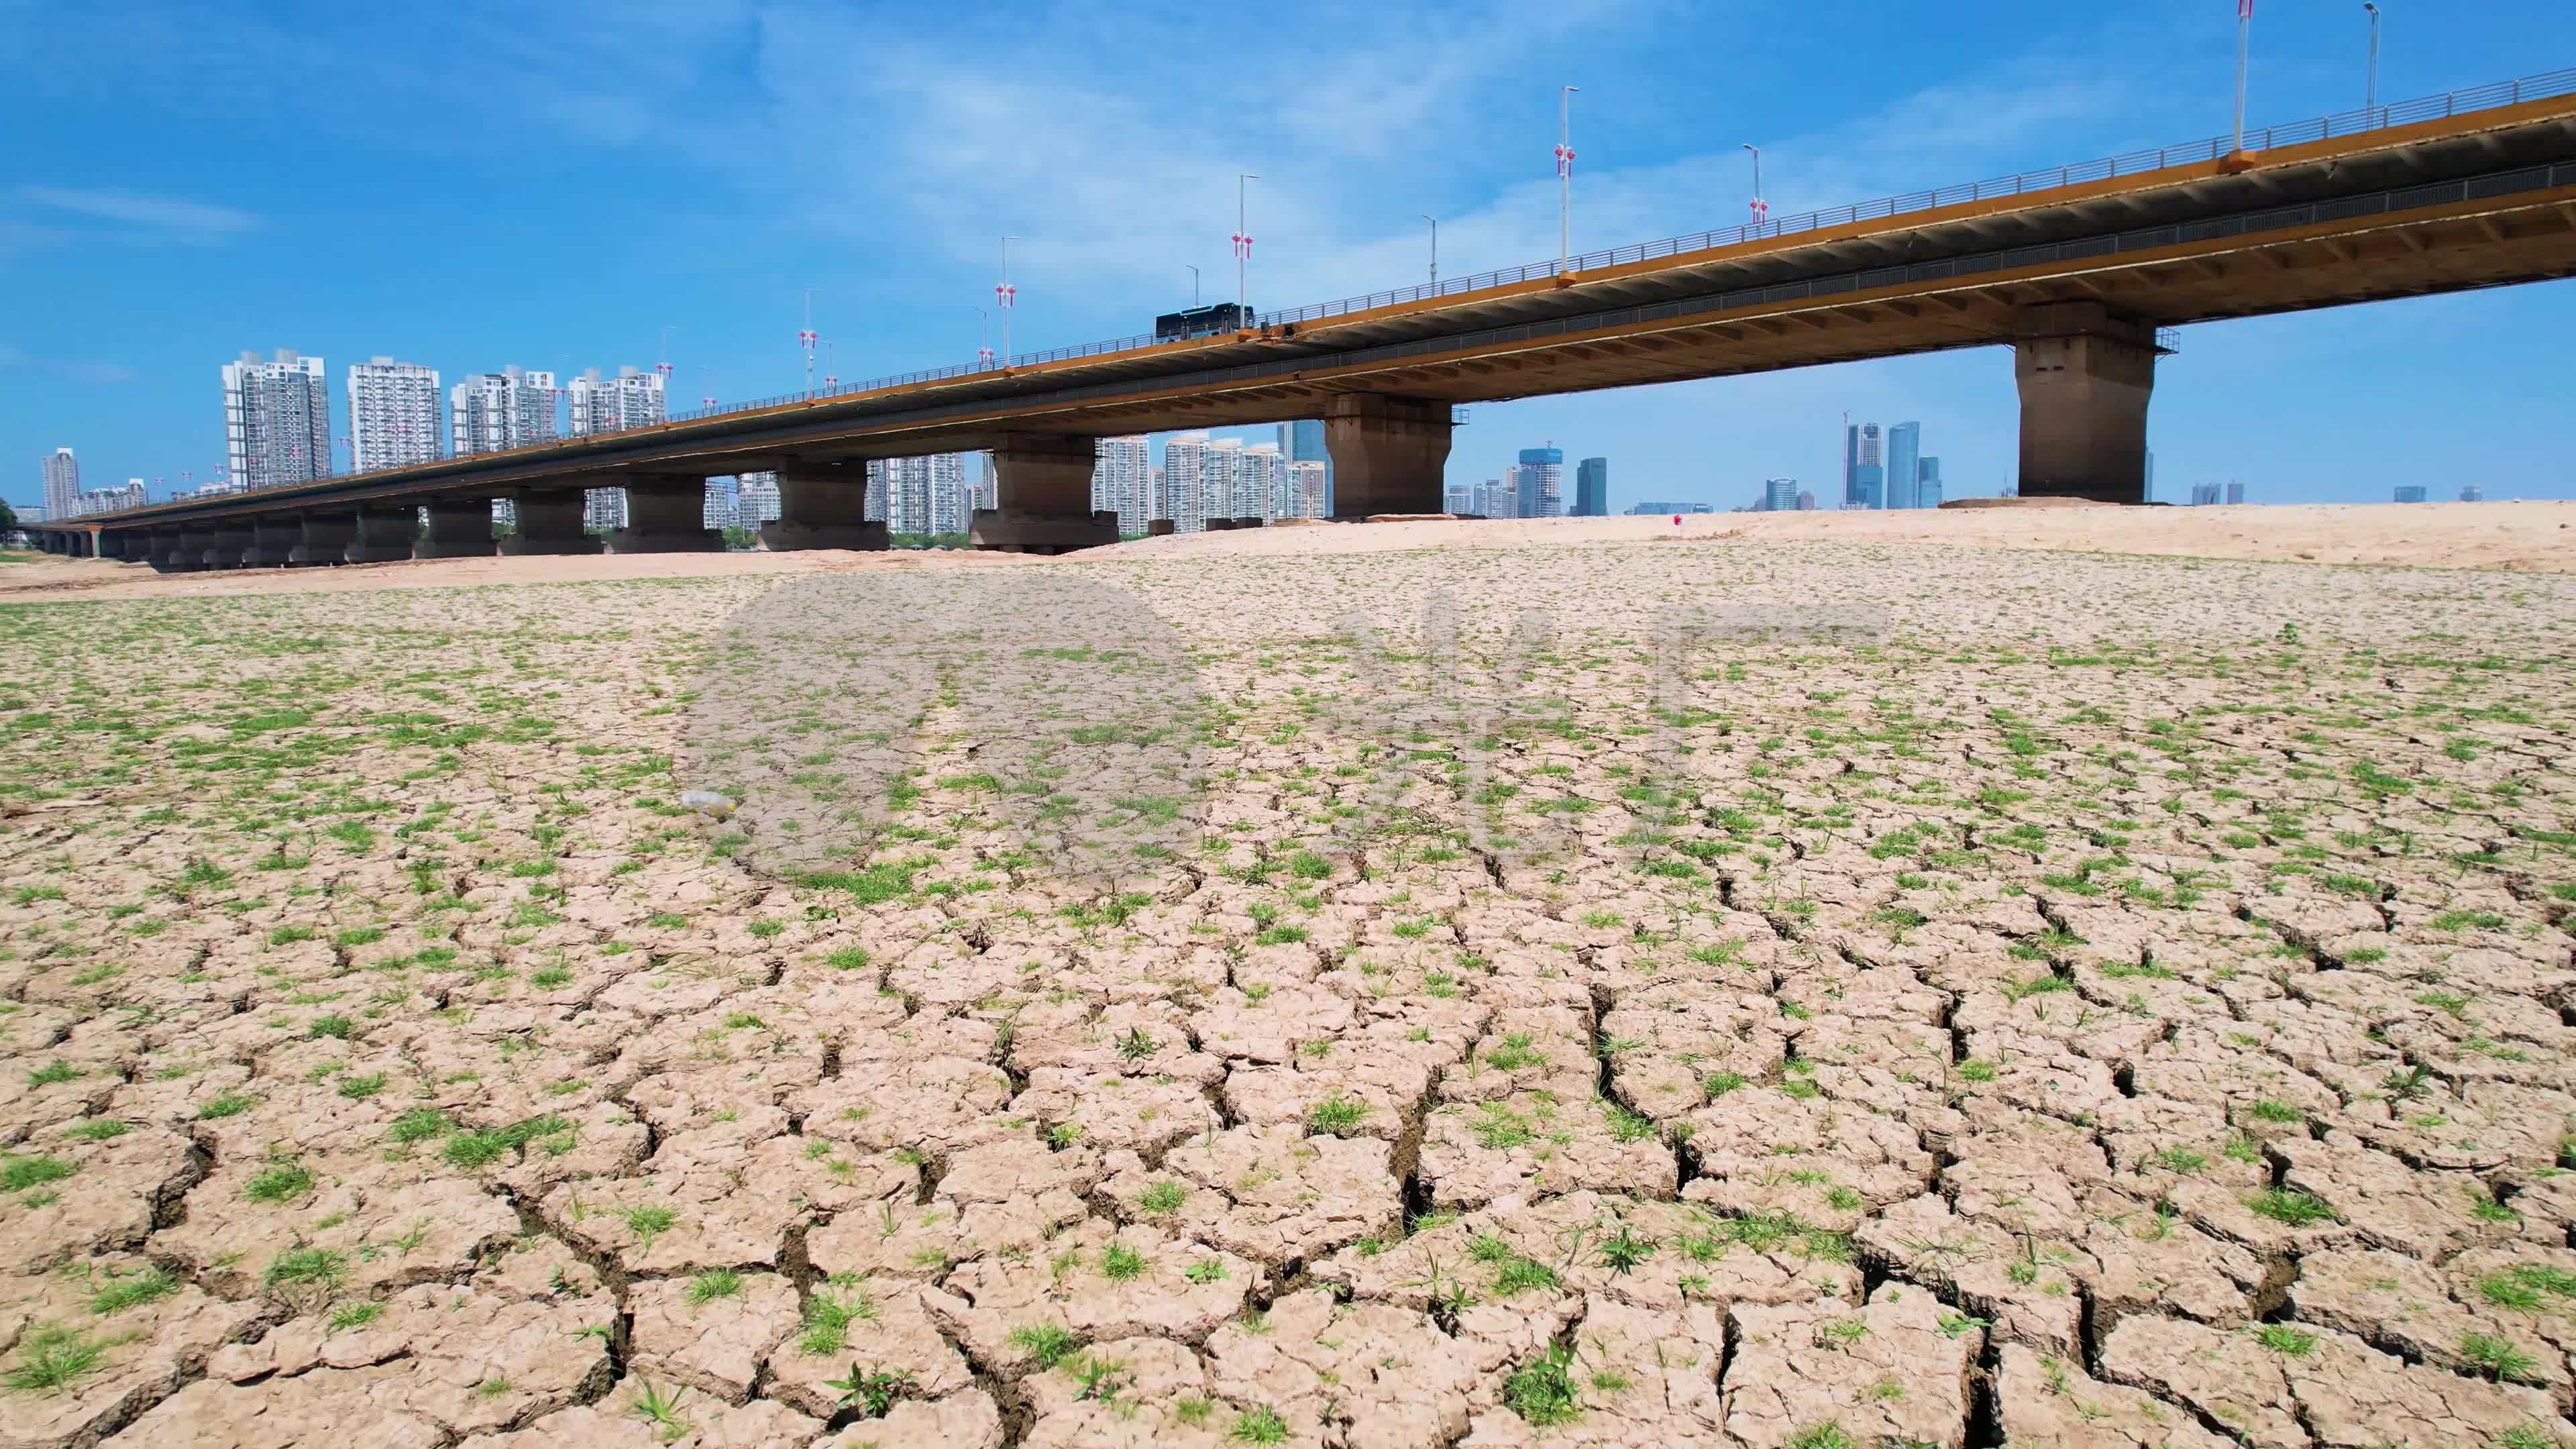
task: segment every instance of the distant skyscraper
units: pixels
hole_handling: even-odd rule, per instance
[[[354,471],[364,472],[434,461],[441,456],[439,375],[435,369],[378,355],[366,363],[350,364],[347,375],[348,412]]]
[[[621,367],[616,378],[604,378],[596,367],[570,380],[568,391],[570,434],[577,436],[620,431],[661,424],[667,417],[664,377],[658,372],[647,372],[631,367]]]
[[[1288,510],[1285,462],[1279,447],[1271,442],[1245,446],[1237,457],[1236,517],[1259,517],[1266,522],[1274,520]]]
[[[1797,499],[1797,510],[1802,511],[1813,511],[1818,507],[1814,493],[1801,491]]]
[[[763,523],[777,521],[782,515],[777,473],[768,471],[739,474],[736,480],[738,526],[757,529]]]
[[[2232,505],[2246,503],[2246,488],[2241,482],[2231,481],[2225,487],[2225,502]]]
[[[281,348],[268,363],[248,351],[222,368],[228,448],[228,477],[236,488],[262,489],[305,482],[328,476],[331,469],[331,421],[324,360]]]
[[[62,447],[43,460],[43,504],[50,518],[66,518],[80,492],[80,470],[71,447]]]
[[[499,373],[475,375],[462,380],[450,390],[451,455],[461,457],[553,441],[558,437],[556,377],[550,371],[524,371],[512,365]]]
[[[1516,516],[1516,499],[1511,488],[1501,479],[1488,479],[1475,487],[1472,511],[1486,518],[1511,518]]]
[[[2394,501],[2398,503],[2422,503],[2427,501],[2428,491],[2425,485],[2400,485],[2394,489]]]
[[[738,525],[740,514],[736,479],[731,477],[710,477],[705,480],[704,500],[702,508],[702,527],[712,530],[732,529]]]
[[[1607,516],[1607,457],[1595,457],[1579,461],[1574,516],[1593,517]]]
[[[1283,516],[1306,518],[1326,518],[1329,504],[1328,467],[1323,461],[1299,459],[1285,464],[1293,509],[1283,510]],[[1451,490],[1451,497],[1456,497],[1456,490]],[[1464,510],[1452,508],[1452,512]]]
[[[2482,491],[2477,484],[2462,485],[2459,494],[2459,501],[2472,503],[2482,501],[2483,497]]]
[[[962,535],[968,531],[974,500],[973,485],[969,478],[966,455],[959,453],[933,455],[929,461],[931,526],[929,532],[935,535]]]
[[[1518,464],[1513,471],[1513,489],[1516,502],[1515,516],[1525,518],[1545,518],[1563,516],[1562,475],[1563,451],[1552,446],[1520,451]]]
[[[1105,437],[1098,441],[1094,472],[1092,508],[1117,512],[1121,534],[1142,536],[1154,514],[1149,462],[1149,442],[1144,435]]]
[[[1474,489],[1472,485],[1461,482],[1451,482],[1444,485],[1444,511],[1454,514],[1474,513]]]
[[[645,372],[630,366],[621,368],[616,378],[604,378],[596,367],[570,380],[567,391],[569,431],[574,436],[602,434],[655,425],[666,420],[665,378],[658,372]],[[607,529],[625,528],[627,516],[625,492],[622,488],[586,489],[585,516],[589,527]]]
[[[1943,501],[1943,485],[1940,468],[1940,458],[1936,457],[1922,457],[1918,462],[1914,504],[1917,508],[1938,509]]]
[[[1860,427],[1849,423],[1847,412],[1844,432],[1843,487],[1842,506],[1849,507],[1858,501]]]
[[[1241,513],[1236,496],[1236,487],[1242,472],[1240,461],[1244,444],[1239,438],[1211,439],[1207,444],[1202,482],[1202,510],[1204,519],[1232,519]]]
[[[1797,480],[1789,478],[1774,478],[1765,481],[1761,510],[1766,512],[1796,511],[1798,493]]]
[[[2221,494],[2220,485],[2213,483],[2196,483],[2190,488],[2190,506],[2203,506],[2214,505],[2220,502]]]
[[[1288,462],[1318,462],[1325,466],[1325,496],[1327,503],[1326,513],[1313,516],[1329,516],[1332,476],[1331,460],[1325,437],[1325,428],[1322,420],[1301,420],[1279,425],[1282,456]]]
[[[1919,422],[1910,421],[1897,424],[1887,433],[1885,471],[1886,489],[1885,507],[1889,509],[1911,509],[1916,507],[1915,488],[1918,478],[1921,426]]]
[[[1202,532],[1211,510],[1208,495],[1210,464],[1210,441],[1206,431],[1191,431],[1173,435],[1165,440],[1162,469],[1163,477],[1156,517],[1171,519],[1175,533]],[[1224,475],[1230,481],[1230,463]]]
[[[1852,489],[1846,505],[1875,509],[1884,506],[1886,473],[1881,430],[1877,424],[1867,424],[1860,427]]]

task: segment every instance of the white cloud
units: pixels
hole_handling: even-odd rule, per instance
[[[252,230],[259,220],[248,212],[229,207],[115,190],[97,190],[22,184],[17,193],[21,199],[40,206],[105,220],[120,222],[191,238],[209,238]]]

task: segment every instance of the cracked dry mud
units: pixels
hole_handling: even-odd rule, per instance
[[[0,699],[0,1449],[22,1446],[1504,1446],[2576,1446],[2576,958],[2576,580],[2544,576],[1715,540],[1207,560],[1172,548],[1025,564],[856,573],[52,604],[0,610],[12,667]],[[1833,635],[1713,626],[1705,607],[1874,611],[1882,628]],[[1005,584],[938,605],[973,647],[939,656],[880,633],[967,574]],[[859,659],[784,656],[835,618]],[[742,798],[723,823],[678,808],[702,784]]]

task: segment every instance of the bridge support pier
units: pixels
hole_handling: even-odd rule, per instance
[[[1443,511],[1446,461],[1451,447],[1453,427],[1450,405],[1442,402],[1364,394],[1336,397],[1328,403],[1323,425],[1334,481],[1333,517],[1358,520],[1375,514],[1435,514]]]
[[[205,542],[201,555],[204,566],[210,569],[230,569],[243,567],[255,541],[254,531],[247,523],[216,524],[200,536]]]
[[[623,483],[628,502],[626,527],[608,534],[606,551],[617,554],[721,551],[724,546],[721,534],[705,527],[705,479],[696,475],[629,475]]]
[[[300,520],[297,540],[288,552],[287,563],[300,567],[336,565],[342,563],[356,532],[356,515],[305,513]]]
[[[355,564],[408,560],[413,557],[418,520],[415,508],[410,505],[392,508],[360,508],[351,519],[351,535],[343,550],[340,562]]]
[[[996,474],[996,508],[974,510],[970,521],[969,546],[982,550],[1056,554],[1119,542],[1120,534],[1117,513],[1090,509],[1091,480],[1097,457],[1097,439],[1086,435],[1031,434],[1009,433],[991,454]]]
[[[162,572],[183,572],[200,570],[204,567],[203,554],[207,541],[202,533],[183,530],[175,532],[158,533],[153,536],[151,561],[156,570]]]
[[[2146,503],[2146,426],[2157,355],[2153,327],[2092,302],[2067,302],[2027,308],[2016,330],[2015,369],[2021,405],[2019,491],[2022,497],[2072,497],[2107,503]]]
[[[759,531],[764,546],[773,552],[832,548],[859,551],[883,551],[889,547],[887,524],[865,518],[867,483],[865,463],[846,464],[790,463],[776,472],[781,518],[761,525]]]
[[[144,536],[133,532],[113,533],[102,532],[98,537],[100,557],[122,561],[140,561],[144,556]]]
[[[498,552],[505,556],[601,554],[605,544],[584,531],[585,494],[581,491],[550,491],[520,490],[514,493],[516,533],[498,541]]]
[[[432,559],[464,557],[491,557],[495,552],[489,501],[481,497],[433,499],[426,504],[427,529],[412,546],[411,558]]]
[[[246,546],[241,563],[246,567],[283,567],[293,562],[293,551],[301,541],[301,520],[296,516],[258,517],[250,523],[250,543]]]

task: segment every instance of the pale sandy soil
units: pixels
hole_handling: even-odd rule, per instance
[[[749,1449],[1235,1449],[1986,1449],[2576,1448],[2576,576],[2455,565],[2542,557],[2566,506],[2464,509],[1700,519],[1674,544],[1651,521],[1283,529],[1045,559],[826,555],[500,561],[156,579],[116,565],[28,564],[0,626],[0,1449]],[[2311,567],[2218,558],[2234,529],[2275,553],[2431,549],[2450,567]]]
[[[1669,516],[1535,521],[1463,521],[1297,526],[1140,540],[1089,553],[1094,561],[1179,556],[1206,558],[1653,541],[1919,543],[1949,546],[2538,572],[2576,572],[2576,501],[2391,506],[2327,505],[2182,508],[2001,508],[1900,512],[1685,515],[1677,527]],[[105,599],[721,576],[764,576],[857,568],[972,567],[996,561],[971,555],[814,553],[748,553],[441,560],[335,568],[154,575],[142,567],[101,561],[52,559],[0,568],[0,601],[69,595]]]

